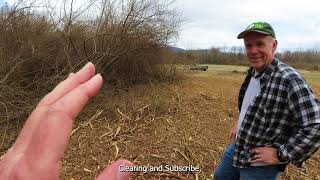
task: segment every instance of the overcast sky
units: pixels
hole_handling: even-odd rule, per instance
[[[265,21],[270,23],[274,28],[279,44],[278,48],[283,49],[295,49],[300,48],[305,49],[312,48],[316,48],[320,49],[320,0],[266,0],[268,1],[256,0],[176,0],[175,5],[183,14],[188,20],[182,27],[180,33],[180,37],[175,46],[187,49],[208,48],[220,46],[243,46],[242,40],[238,40],[236,36],[249,25],[253,22],[258,21]]]
[[[320,10],[320,0],[269,0],[265,1],[261,0],[175,0],[173,6],[183,13],[183,17],[187,20],[180,29],[180,35],[178,41],[174,45],[186,49],[199,49],[215,47],[222,47],[243,46],[242,40],[238,40],[236,36],[254,21],[265,21],[270,23],[274,29],[279,43],[278,50],[291,49],[289,50],[304,49],[320,49]],[[16,0],[0,0],[0,5],[5,1],[11,2]]]

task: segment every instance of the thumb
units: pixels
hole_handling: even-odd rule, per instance
[[[135,165],[131,162],[127,160],[121,159],[123,160],[118,160],[107,167],[100,173],[96,179],[97,180],[129,180],[129,179],[132,174],[132,172],[121,172],[120,170],[120,166],[133,166]]]
[[[235,132],[235,128],[233,128],[230,130],[229,137],[231,140],[234,139],[236,133]]]

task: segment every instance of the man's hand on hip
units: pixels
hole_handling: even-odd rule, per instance
[[[277,157],[277,150],[275,148],[271,147],[257,147],[259,148],[254,148],[249,151],[256,153],[252,159],[251,164],[256,163],[265,163],[270,165],[279,164],[280,162]]]

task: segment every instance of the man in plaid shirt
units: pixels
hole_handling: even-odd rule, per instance
[[[267,22],[255,22],[250,25],[242,32],[238,35],[238,39],[244,39],[247,56],[251,66],[239,92],[239,104],[240,116],[235,126],[231,132],[231,136],[234,140],[234,143],[230,144],[225,151],[220,163],[215,172],[214,179],[222,180],[244,179],[246,180],[257,179],[261,180],[266,179],[276,179],[280,172],[283,171],[289,162],[301,168],[304,161],[308,159],[312,154],[316,152],[320,145],[320,103],[315,97],[311,89],[303,77],[294,69],[275,58],[275,51],[277,47],[277,40],[273,29]]]

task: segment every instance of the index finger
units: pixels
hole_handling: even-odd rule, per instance
[[[27,147],[31,138],[35,128],[37,127],[39,122],[45,118],[48,109],[50,104],[52,104],[57,101],[62,97],[75,88],[79,86],[83,83],[91,79],[95,72],[95,66],[90,62],[71,77],[63,81],[56,86],[56,88],[43,98],[39,103],[36,108],[31,114],[28,118],[23,127],[16,141],[12,147],[11,151],[24,151]]]
[[[42,120],[39,124],[32,136],[30,144],[27,151],[28,156],[33,159],[34,163],[41,164],[45,163],[50,162],[58,163],[62,156],[67,145],[70,135],[72,128],[73,120],[79,113],[91,97],[92,97],[98,92],[102,85],[102,76],[98,74],[92,78],[88,81],[80,86],[74,89],[59,100],[59,101],[52,105],[52,109],[48,110],[46,119]]]
[[[77,87],[81,84],[87,81],[93,77],[95,73],[95,66],[90,62],[89,62],[80,70],[75,74],[71,75],[69,75],[69,77],[60,83],[48,94],[39,102],[38,106],[52,104],[57,101],[66,94],[72,90]]]
[[[257,154],[261,152],[261,148],[259,147],[255,148],[250,149],[250,152],[256,153]]]

